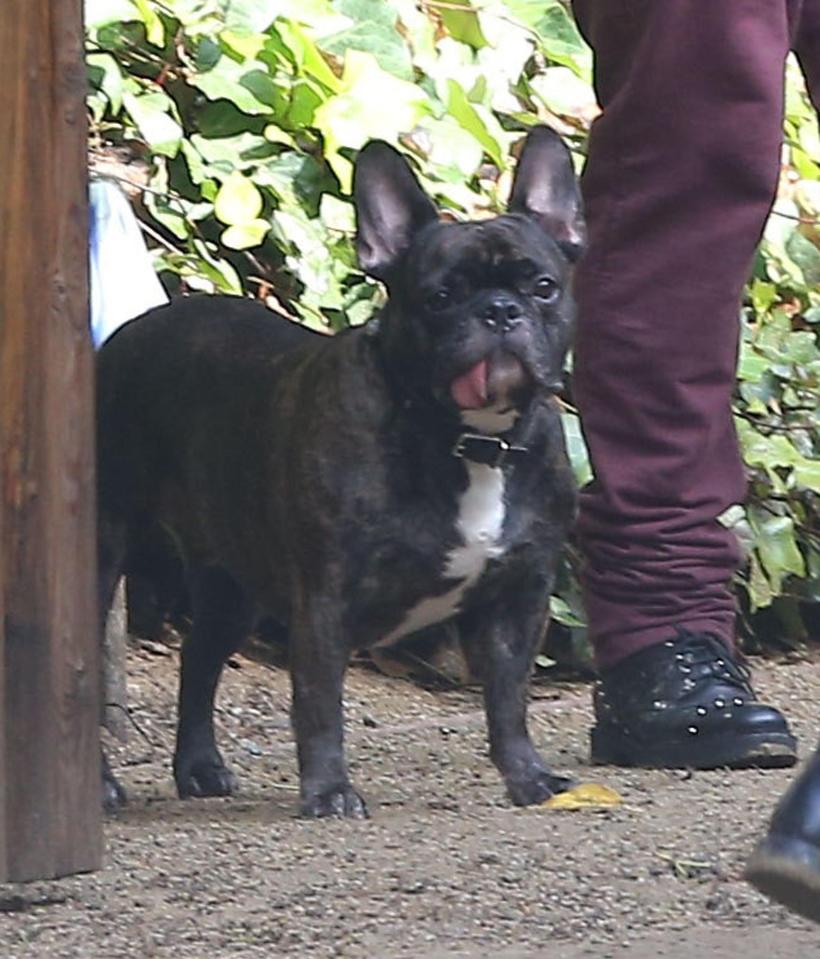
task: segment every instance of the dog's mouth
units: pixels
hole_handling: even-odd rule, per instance
[[[532,380],[530,375],[519,358],[505,350],[498,350],[480,360],[453,380],[450,385],[450,395],[460,410],[481,409],[492,406],[515,406],[522,393],[530,387]]]

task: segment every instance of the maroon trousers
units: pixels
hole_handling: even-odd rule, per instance
[[[777,186],[783,120],[784,62],[790,48],[797,50],[816,105],[820,105],[820,0],[573,0],[577,20],[595,54],[596,91],[603,111],[593,126],[582,184],[589,227],[589,250],[579,266],[576,284],[579,309],[574,386],[596,479],[582,494],[578,531],[585,557],[583,582],[593,644],[599,666],[608,667],[634,651],[673,636],[675,625],[714,632],[732,644],[736,614],[729,582],[740,558],[735,536],[716,520],[727,507],[744,499],[745,480],[729,406],[735,377],[741,293]]]

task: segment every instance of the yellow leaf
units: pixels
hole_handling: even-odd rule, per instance
[[[541,804],[539,808],[562,810],[597,809],[614,807],[622,804],[623,800],[619,793],[612,789],[603,785],[588,783],[581,783],[566,791],[553,796]]]

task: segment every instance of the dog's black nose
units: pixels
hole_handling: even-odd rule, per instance
[[[523,318],[523,309],[517,300],[508,294],[494,294],[482,310],[482,319],[489,328],[504,331],[510,330],[519,324]]]

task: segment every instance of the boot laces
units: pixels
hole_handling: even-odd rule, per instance
[[[739,661],[720,639],[709,633],[693,632],[681,627],[677,627],[678,639],[675,644],[678,650],[677,657],[689,667],[702,667],[715,677],[731,685],[738,686],[749,695],[753,695],[751,684],[751,671],[745,664]]]

